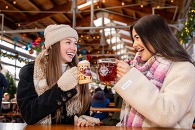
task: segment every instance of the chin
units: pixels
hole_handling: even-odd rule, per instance
[[[72,59],[68,59],[67,62],[72,62]]]
[[[72,60],[66,60],[68,59],[61,61],[65,64],[69,62],[72,62]]]
[[[148,61],[146,60],[148,59],[142,58],[140,59],[144,62]]]

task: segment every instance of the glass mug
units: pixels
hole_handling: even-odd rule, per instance
[[[115,59],[116,58],[101,58],[103,59],[98,59],[97,61],[98,73],[98,77],[101,83],[105,84],[106,85],[113,85],[116,81],[117,77],[117,73],[116,71],[117,65]]]

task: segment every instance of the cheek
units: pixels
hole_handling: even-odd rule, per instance
[[[149,51],[147,51],[145,56],[143,60],[145,61],[149,60],[152,56],[152,52],[151,54]]]
[[[68,45],[62,45],[60,49],[62,53],[63,52],[66,51],[68,47],[66,46]]]
[[[61,48],[60,51],[61,56],[64,57],[66,54],[66,48]]]

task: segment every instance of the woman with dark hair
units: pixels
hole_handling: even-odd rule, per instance
[[[120,79],[114,87],[116,91],[124,100],[123,106],[121,110],[120,121],[118,125],[126,126],[145,127],[161,127],[184,128],[192,128],[192,124],[195,116],[195,68],[191,59],[191,58],[185,50],[179,43],[177,39],[170,29],[167,23],[160,16],[156,15],[151,15],[140,18],[135,24],[130,27],[131,36],[133,40],[133,46],[137,51],[136,55],[130,67],[126,62],[119,60],[117,66],[117,75]]]
[[[77,67],[78,61],[76,53],[77,53],[77,47],[78,35],[76,31],[68,25],[50,25],[46,28],[44,32],[45,40],[45,45],[46,49],[41,52],[36,58],[34,63],[29,64],[23,67],[20,71],[19,77],[20,79],[18,86],[17,93],[17,100],[19,108],[23,118],[27,124],[74,124],[80,126],[87,126],[96,124],[98,120],[84,115],[90,115],[90,93],[87,84],[79,85],[78,82],[78,71]]]

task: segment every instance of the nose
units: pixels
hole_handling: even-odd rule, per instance
[[[137,40],[134,40],[133,45],[134,48],[138,45],[136,41]]]
[[[75,43],[71,43],[70,48],[70,49],[75,50],[77,50],[77,45]]]

